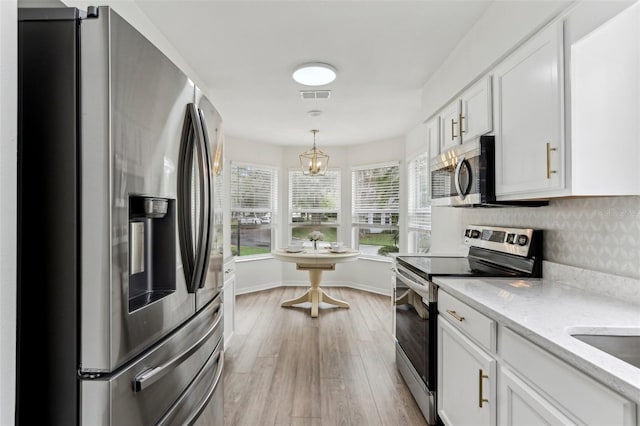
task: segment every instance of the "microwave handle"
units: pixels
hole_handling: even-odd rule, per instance
[[[456,166],[455,172],[454,175],[454,181],[456,190],[459,196],[463,199],[465,198],[466,194],[464,194],[461,188],[460,181],[460,171],[463,165],[463,164],[466,160],[464,156],[465,155],[461,156]]]

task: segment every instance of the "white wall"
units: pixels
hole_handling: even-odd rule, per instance
[[[347,155],[349,167],[353,167],[395,161],[401,162],[404,160],[405,142],[404,136],[396,138],[373,142],[365,144],[353,145],[347,147]]]
[[[403,163],[404,151],[404,137],[389,140],[379,141],[347,147],[324,147],[318,139],[318,147],[330,156],[329,167],[342,169],[341,223],[339,239],[351,245],[351,167],[356,166],[396,161]],[[226,138],[225,158],[230,161],[244,162],[281,167],[282,172],[279,179],[279,209],[278,216],[279,232],[274,246],[280,247],[287,243],[288,237],[288,171],[299,167],[298,155],[311,146],[276,146],[230,137]],[[308,272],[295,270],[295,264],[282,262],[270,258],[257,260],[236,259],[236,293],[243,293],[283,285],[308,285]],[[335,271],[326,272],[323,277],[323,286],[349,286],[368,290],[383,294],[390,294],[390,281],[392,273],[390,269],[390,259],[385,261],[361,259],[355,262],[338,264]]]
[[[550,1],[497,1],[492,3],[483,15],[456,47],[444,63],[423,86],[422,105],[423,118],[427,119],[445,105],[474,80],[493,66],[504,56],[569,5],[571,1],[548,0]]]
[[[210,88],[205,85],[199,75],[149,19],[137,5],[135,1],[109,0],[62,0],[63,3],[70,7],[76,7],[85,11],[90,6],[110,6],[117,13],[133,26],[179,67],[207,96],[215,102],[215,97]],[[42,0],[26,0],[29,1],[44,1]]]
[[[423,115],[426,120],[436,112],[476,79],[487,72],[499,61],[540,28],[561,14],[569,14],[565,24],[565,37],[569,44],[574,42],[629,5],[634,0],[611,0],[574,2],[550,1],[494,2],[454,50],[445,62],[423,86]],[[467,224],[516,224],[520,226],[539,226],[548,229],[552,224],[530,219],[547,210],[513,209],[492,211],[434,207],[432,211],[432,251],[444,254],[465,251],[462,235]],[[555,202],[561,215],[568,216],[575,213],[568,208],[581,203]],[[550,233],[552,240],[545,245],[545,252],[552,253],[551,248],[561,243],[562,235]],[[552,254],[550,259],[581,266],[584,261],[568,260],[560,255]],[[627,211],[635,211],[627,205],[637,205],[637,198],[624,200]],[[638,273],[636,268],[628,274],[635,277]],[[587,250],[595,250],[593,246],[587,244]],[[516,219],[526,217],[526,221]],[[552,225],[558,227],[557,221]],[[604,265],[601,270],[607,271]]]
[[[494,2],[456,47],[444,63],[422,87],[422,110],[425,121],[443,107],[463,90],[488,71],[517,46],[564,10],[571,1],[520,1],[516,2],[506,1]],[[464,230],[461,209],[446,207],[432,207],[432,220],[431,253],[443,255],[457,255],[466,251],[462,237]]]
[[[0,198],[5,204],[0,211],[0,277],[2,290],[0,294],[0,353],[0,424],[5,425],[14,424],[15,392],[16,287],[16,234],[17,136],[17,2],[13,0],[1,0],[0,5]]]
[[[282,286],[282,277],[283,267],[282,263],[269,257],[265,258],[250,260],[246,260],[236,257],[235,269],[236,273],[235,294],[242,294]],[[288,264],[293,266],[295,270],[295,264]]]

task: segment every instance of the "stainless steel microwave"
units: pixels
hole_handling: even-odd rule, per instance
[[[431,160],[431,203],[435,206],[476,206],[495,203],[494,161],[494,136],[481,136],[481,137],[465,143],[444,152]]]
[[[533,200],[519,201],[496,201],[495,188],[495,137],[486,135],[450,149],[440,154],[431,160],[430,166],[431,174],[431,205],[436,206],[469,207],[490,207],[541,206],[548,205],[548,201]]]

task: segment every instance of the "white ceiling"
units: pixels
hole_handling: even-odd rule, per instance
[[[319,128],[318,147],[357,144],[403,136],[420,121],[421,91],[423,85],[489,5],[489,0],[399,1],[290,0],[286,1],[136,0],[137,6],[159,30],[197,74],[223,117],[225,133],[232,136],[271,144],[309,146],[313,139],[310,129]],[[296,66],[306,62],[326,62],[338,69],[338,77],[333,83],[318,88],[332,90],[329,100],[302,100],[298,91],[308,89],[292,80],[291,75]],[[311,110],[322,110],[322,114],[315,118],[306,113]]]

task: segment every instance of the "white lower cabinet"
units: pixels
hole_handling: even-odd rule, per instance
[[[550,352],[534,343],[456,297],[440,289],[438,293],[438,369],[437,412],[444,424],[448,426],[472,425],[477,426],[493,425],[508,426],[577,425],[639,426],[636,404]]]
[[[496,425],[496,360],[486,351],[474,343],[440,315],[438,321],[438,387],[437,398],[438,414],[444,423],[451,426],[466,425],[483,426]]]
[[[499,402],[499,424],[505,426],[523,426],[528,425],[532,426],[543,425],[571,425],[576,424],[555,408],[552,404],[524,382],[517,377],[509,368],[502,366],[500,370],[499,383],[500,381]]]
[[[559,419],[561,424],[612,425],[631,426],[636,425],[636,405],[612,390],[547,351],[507,328],[502,326],[500,335],[499,354],[503,362],[501,368],[507,365],[523,380],[515,382],[513,375],[507,375],[507,384],[502,383],[499,403],[502,420],[507,419],[506,425],[524,425],[532,423],[516,421],[518,419],[529,419],[535,415],[545,415],[551,418]],[[517,403],[518,417],[511,417],[509,413],[510,405],[514,405],[508,398],[516,396],[522,401]],[[509,423],[510,416],[514,421]]]
[[[225,349],[227,346],[229,341],[233,335],[235,328],[235,261],[232,259],[224,264],[224,285],[223,289],[224,323],[224,337]]]

